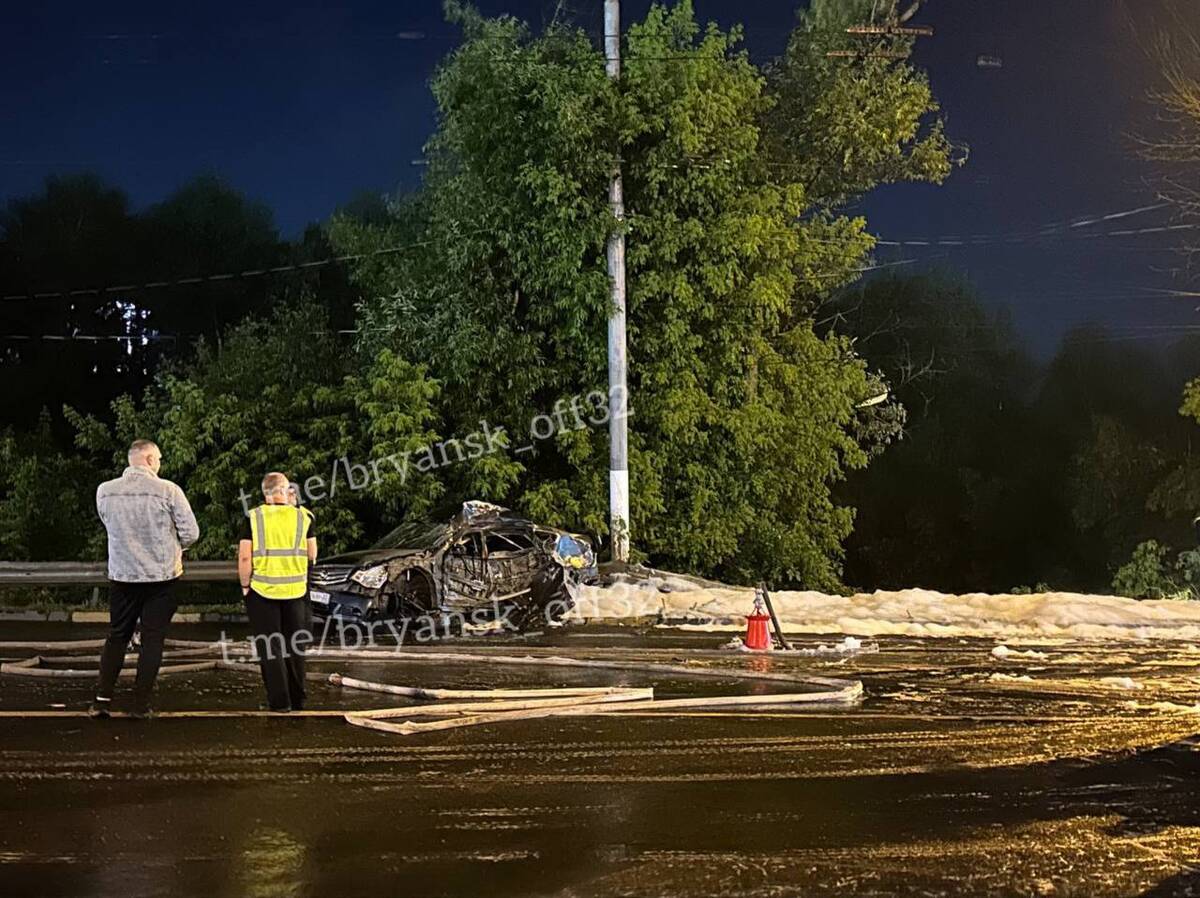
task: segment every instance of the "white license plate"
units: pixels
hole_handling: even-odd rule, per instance
[[[330,601],[330,595],[326,592],[315,590],[310,590],[310,598],[313,603],[328,605]]]

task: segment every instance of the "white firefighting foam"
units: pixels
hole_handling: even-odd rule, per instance
[[[922,637],[977,637],[1016,640],[1039,639],[1141,639],[1200,640],[1200,603],[1173,600],[1139,601],[1119,597],[1055,592],[1027,595],[981,594],[950,595],[921,588],[841,596],[809,591],[772,592],[773,605],[785,631],[796,633],[842,634],[861,638],[891,635]],[[690,629],[737,630],[744,628],[744,616],[753,608],[753,589],[705,582],[663,572],[648,572],[645,576],[624,575],[610,586],[582,586],[571,618],[578,620],[612,620],[653,617],[665,623],[684,625]]]

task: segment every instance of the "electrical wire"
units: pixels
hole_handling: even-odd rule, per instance
[[[157,342],[176,342],[180,340],[195,339],[212,335],[200,333],[153,333],[133,335],[103,335],[79,333],[69,334],[0,334],[0,340],[29,342],[34,341],[63,342],[106,342],[110,341],[143,344]],[[317,330],[309,332],[313,335],[325,335],[336,336],[357,335],[377,331],[389,330],[389,328],[378,327],[362,329]]]
[[[1190,223],[1179,224],[1093,233],[1069,237],[1062,233],[995,235],[946,236],[919,240],[898,240],[878,239],[875,245],[897,247],[965,247],[1004,244],[1019,244],[1036,243],[1054,239],[1089,240],[1108,237],[1137,236],[1156,233],[1166,233],[1200,229],[1200,224]]]
[[[408,244],[386,247],[366,253],[348,254],[296,264],[142,283],[67,290],[52,290],[0,296],[1,301],[19,301],[90,296],[186,286],[310,270],[330,265],[395,254],[435,244],[437,240],[424,240]],[[1168,204],[1160,203],[1071,221],[1046,224],[1037,230],[1004,234],[979,234],[966,237],[948,236],[916,240],[892,240],[875,236],[875,245],[885,247],[932,247],[945,248],[1035,242],[1055,236],[1050,229],[1059,228],[1077,229],[1102,222],[1124,218],[1163,208]],[[1200,224],[1185,223],[1173,225],[1078,234],[1071,238],[1079,240],[1200,229]],[[923,260],[911,258],[902,260],[859,267],[847,273],[864,273],[894,266],[913,264]],[[809,242],[842,246],[849,240],[814,236],[801,232],[799,238]],[[463,232],[462,236],[472,236],[490,232],[487,227]],[[825,275],[814,275],[815,279],[844,277],[843,272]],[[630,214],[625,219],[636,222],[637,216]]]
[[[319,260],[265,268],[165,280],[136,284],[126,284],[102,287],[2,295],[0,301],[15,301],[78,297],[111,293],[123,293],[186,286],[310,270],[330,265],[394,254],[434,244],[435,240],[426,240],[409,244],[386,247],[366,253],[346,254]],[[480,229],[463,234],[467,235],[481,233],[488,229]]]

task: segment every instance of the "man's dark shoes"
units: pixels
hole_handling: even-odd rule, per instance
[[[153,717],[153,711],[148,705],[138,705],[131,710],[128,715],[130,719],[141,721],[148,720]]]
[[[111,699],[96,698],[91,704],[88,711],[89,716],[93,719],[108,719],[111,715]]]

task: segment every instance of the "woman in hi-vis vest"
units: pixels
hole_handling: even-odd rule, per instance
[[[306,695],[304,649],[313,641],[307,580],[309,564],[317,558],[317,543],[312,529],[313,515],[309,510],[295,504],[295,495],[285,474],[273,472],[266,475],[261,483],[265,503],[249,511],[246,534],[239,544],[238,570],[247,612],[254,634],[252,642],[259,661],[270,710],[283,713],[304,708]]]

